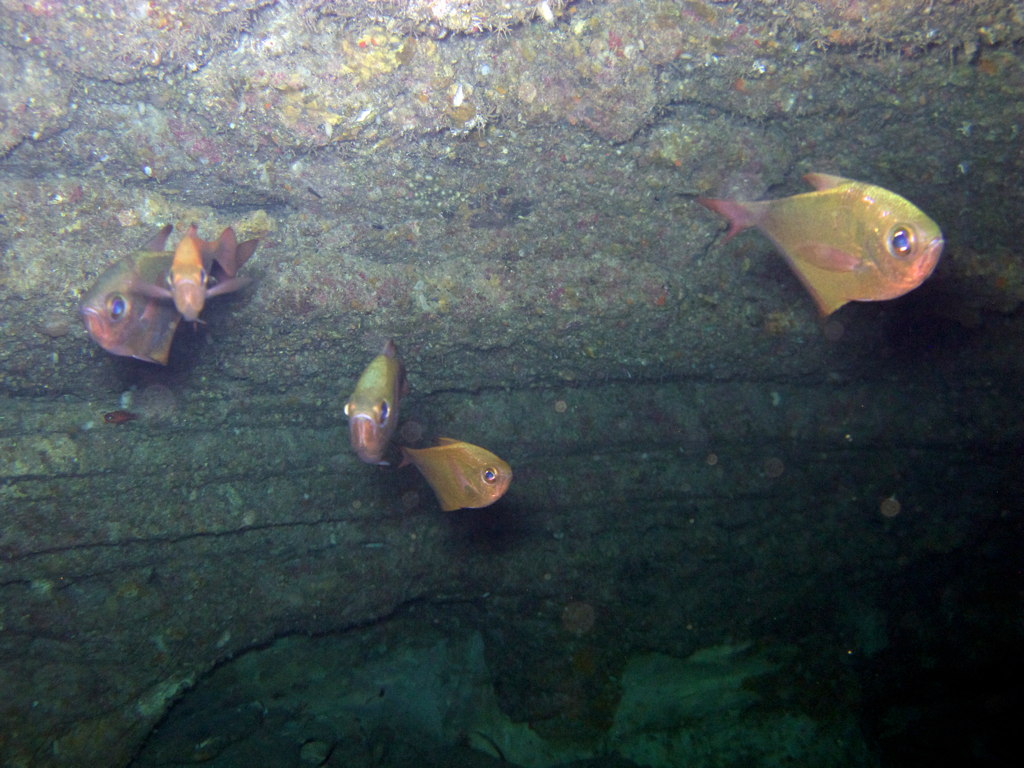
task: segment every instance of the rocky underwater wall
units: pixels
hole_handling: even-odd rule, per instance
[[[548,738],[591,746],[615,731],[625,673],[656,653],[682,662],[705,648],[755,647],[772,657],[751,686],[750,712],[799,711],[820,723],[859,723],[865,735],[856,755],[916,756],[1000,749],[1005,688],[1020,678],[1010,650],[1018,646],[1021,458],[1023,273],[1020,258],[1024,10],[1017,2],[645,2],[371,2],[111,2],[4,4],[0,17],[0,541],[0,764],[15,766],[127,765],[169,707],[219,664],[286,635],[356,633],[422,608],[480,636],[502,713]],[[861,179],[906,197],[943,228],[945,255],[921,287],[893,301],[852,302],[827,317],[761,232],[723,242],[724,222],[696,198],[775,199],[805,191],[808,171]],[[199,323],[180,322],[166,366],[107,353],[85,332],[78,306],[102,273],[172,223],[171,248],[193,222],[208,241],[228,226],[260,245],[241,271],[253,284],[207,302]],[[363,465],[351,451],[343,408],[359,374],[388,337],[396,341],[410,380],[397,439],[421,447],[444,435],[483,444],[513,465],[508,495],[488,509],[445,513],[414,469]],[[881,678],[910,688],[926,679],[958,703],[950,711],[898,700]],[[965,694],[950,679],[991,680]],[[989,701],[988,725],[966,711]],[[107,424],[117,410],[138,418]]]

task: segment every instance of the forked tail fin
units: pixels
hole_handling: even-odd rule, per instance
[[[762,213],[762,208],[758,204],[722,199],[712,199],[699,197],[695,200],[700,204],[727,219],[730,226],[723,242],[727,242],[740,232],[759,223]]]

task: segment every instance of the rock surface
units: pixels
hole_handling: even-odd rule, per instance
[[[1016,253],[1024,156],[1020,149],[1024,22],[1015,3],[659,2],[192,2],[5,3],[0,22],[0,134],[0,672],[0,763],[13,766],[124,765],[168,707],[218,663],[285,634],[335,632],[383,620],[413,603],[477,602],[502,651],[490,663],[505,711],[516,723],[547,718],[549,736],[607,731],[618,695],[612,680],[630,653],[651,650],[680,658],[727,641],[800,642],[833,673],[846,662],[826,651],[863,636],[867,664],[961,608],[1002,606],[1000,592],[980,589],[1020,530],[1022,269]],[[812,170],[863,178],[903,193],[943,225],[948,252],[927,284],[896,303],[850,305],[825,322],[768,242],[754,234],[719,245],[720,222],[692,201],[697,194],[773,197],[802,190],[799,174]],[[102,270],[171,222],[179,234],[192,221],[211,236],[227,225],[262,242],[246,270],[256,285],[210,303],[201,326],[180,328],[167,368],[109,356],[85,335],[76,304]],[[442,514],[414,471],[362,466],[349,452],[341,408],[359,372],[388,336],[397,339],[414,388],[401,416],[423,444],[442,434],[481,443],[510,461],[516,476],[507,498],[486,512]],[[867,631],[890,586],[920,577],[945,590],[943,610]],[[583,634],[561,628],[571,603],[593,605],[594,625]],[[108,426],[103,413],[141,403],[138,421]],[[833,616],[836,595],[857,594],[864,609]],[[977,582],[930,576],[969,562]],[[962,631],[989,635],[983,615],[969,615]],[[878,504],[895,495],[902,511],[887,518]],[[809,685],[791,693],[811,710]]]

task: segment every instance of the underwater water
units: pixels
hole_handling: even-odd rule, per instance
[[[0,11],[0,682],[0,764],[7,766],[778,766],[1002,766],[1012,763],[1022,702],[1024,406],[1024,273],[1020,258],[1024,9],[1019,2],[634,1],[107,2],[13,4]]]

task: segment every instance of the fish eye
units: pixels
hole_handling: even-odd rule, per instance
[[[108,298],[107,305],[109,316],[114,320],[120,320],[126,313],[128,309],[128,303],[126,299],[119,294],[115,294]]]
[[[389,413],[389,407],[387,401],[382,401],[379,408],[379,422],[382,424],[386,423]]]
[[[489,485],[493,484],[497,481],[498,477],[497,471],[493,468],[488,467],[482,471],[482,480]]]
[[[351,415],[351,404],[350,402],[346,402],[343,411],[346,417]]]
[[[913,235],[911,231],[905,227],[900,226],[893,231],[889,239],[889,248],[891,253],[897,257],[904,257],[910,254],[913,249],[914,241]]]

